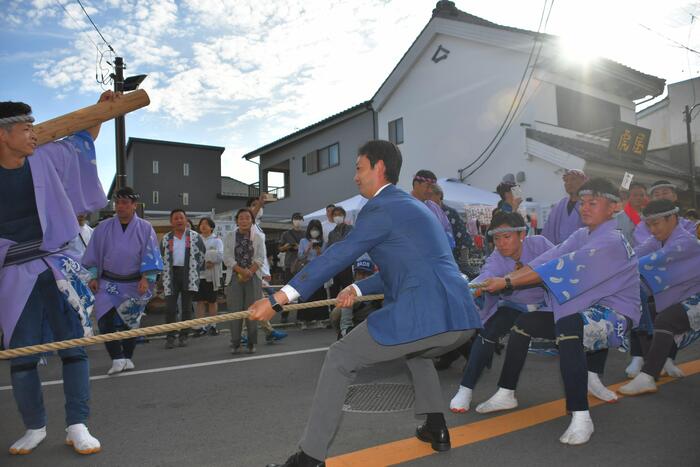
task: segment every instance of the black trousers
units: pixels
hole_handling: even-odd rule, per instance
[[[630,342],[631,346],[630,350],[631,356],[645,357],[645,353],[651,346],[653,334],[649,334],[645,331],[632,330],[630,338]],[[678,348],[674,341],[669,353],[668,357],[675,360],[678,350]],[[652,322],[655,323],[657,315],[655,307],[650,303],[649,308]]]
[[[579,314],[571,315],[554,322],[553,312],[531,312],[522,314],[517,320],[510,334],[504,364],[498,385],[503,388],[515,390],[521,372],[527,356],[530,341],[532,337],[551,339],[559,338],[560,369],[565,387],[567,411],[579,411],[588,410],[587,389],[588,366],[583,345],[583,320]],[[601,358],[599,353],[596,358]]]
[[[668,355],[672,348],[676,345],[674,339],[674,335],[683,334],[691,329],[687,313],[682,304],[674,304],[657,315],[654,324],[654,333],[649,347],[643,349],[645,356],[645,361],[642,371],[647,374],[652,376],[658,378]],[[642,344],[644,347],[644,340]]]
[[[192,317],[192,298],[194,293],[187,290],[185,276],[186,272],[184,267],[174,266],[171,276],[172,283],[171,286],[172,295],[166,296],[166,303],[167,307],[166,314],[166,323],[172,323],[176,322],[177,312],[178,297],[181,297],[182,321],[190,320]],[[179,331],[179,339],[186,339],[188,335],[189,329],[183,329]],[[167,334],[168,339],[173,339],[177,333],[175,330]]]
[[[106,342],[105,346],[109,354],[112,359],[132,359],[136,343],[136,338],[130,338],[121,340]],[[112,308],[98,320],[98,328],[102,334],[110,333],[129,330],[129,328],[123,321],[118,314],[115,308]]]

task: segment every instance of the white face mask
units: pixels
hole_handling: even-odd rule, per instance
[[[320,232],[317,230],[311,230],[310,233],[311,237],[314,238],[318,238],[320,236]]]
[[[293,220],[292,222],[294,227],[297,227],[301,226],[302,222],[303,221],[296,219],[298,220]]]
[[[341,224],[344,222],[345,218],[341,216],[335,216],[333,219],[334,223],[337,224]]]

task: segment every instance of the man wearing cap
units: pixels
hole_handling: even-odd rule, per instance
[[[94,142],[99,133],[100,125],[79,132],[62,140],[38,146],[30,106],[19,102],[0,102],[0,225],[0,320],[6,349],[41,344],[48,329],[55,340],[75,339],[92,332],[89,319],[95,299],[87,286],[87,272],[72,258],[64,254],[63,250],[79,231],[76,214],[102,209],[107,202],[97,173]],[[65,398],[66,443],[82,454],[96,453],[101,448],[98,440],[91,436],[86,425],[89,414],[89,368],[87,354],[82,347],[58,351],[63,365],[63,382]],[[40,358],[37,354],[11,359],[10,366],[13,393],[27,432],[10,447],[10,454],[28,454],[45,439],[47,419],[37,367]],[[102,94],[100,101],[115,100],[115,94],[109,91]]]
[[[583,171],[574,169],[568,169],[563,173],[564,188],[568,196],[562,199],[558,204],[553,207],[543,228],[542,235],[556,245],[560,244],[570,236],[575,231],[584,226],[580,214],[580,203],[578,195],[578,191],[580,187],[587,179]]]
[[[528,352],[531,337],[556,339],[559,347],[560,363],[566,398],[566,408],[572,415],[571,423],[560,439],[563,444],[576,445],[586,443],[595,429],[588,409],[587,384],[592,376],[588,370],[585,351],[596,351],[613,347],[626,347],[625,335],[630,326],[638,324],[640,315],[639,278],[635,253],[617,228],[617,222],[613,217],[616,204],[620,202],[616,187],[606,179],[592,179],[582,185],[578,193],[581,204],[581,217],[586,227],[578,230],[562,243],[528,262],[526,266],[503,277],[486,279],[483,290],[493,294],[505,289],[514,289],[542,284],[546,288],[545,301],[554,312],[534,312],[519,315],[511,332],[497,393],[475,409],[481,414],[518,407],[515,389]]]
[[[678,205],[677,186],[668,181],[664,180],[654,182],[649,190],[649,194],[652,201],[662,199],[668,200],[672,202],[677,206]],[[633,236],[633,246],[640,245],[653,236],[645,222],[640,222],[635,229]],[[696,223],[683,217],[679,216],[678,221],[679,225],[684,229],[694,235],[696,234]]]
[[[423,202],[433,214],[440,224],[444,231],[451,249],[454,250],[456,244],[451,225],[447,216],[438,203],[433,200],[433,188],[438,183],[434,173],[428,170],[419,170],[414,177],[412,184],[413,188],[411,194],[415,198]]]
[[[358,325],[362,322],[374,311],[381,308],[381,301],[372,301],[370,302],[361,302],[355,303],[352,307],[340,308],[335,308],[331,313],[331,322],[339,337],[340,338],[344,336],[354,327]],[[354,282],[358,282],[371,276],[375,272],[374,265],[369,256],[365,254],[354,263],[353,270],[353,276]]]
[[[653,235],[635,250],[639,255],[639,272],[645,284],[653,294],[658,312],[654,321],[653,338],[644,358],[644,364],[639,373],[627,384],[620,388],[621,394],[634,395],[657,391],[656,380],[668,362],[668,356],[677,338],[681,339],[686,334],[686,345],[700,336],[700,273],[698,267],[700,263],[700,242],[679,224],[678,207],[668,200],[654,200],[644,210],[644,221]]]
[[[150,223],[138,217],[136,213],[139,196],[131,187],[125,187],[118,190],[115,195],[115,206],[116,216],[101,222],[94,231],[93,237],[82,260],[82,264],[91,272],[90,287],[95,294],[95,313],[101,333],[108,333],[138,328],[147,304],[152,297],[152,292],[158,273],[163,270],[163,264],[155,231]],[[106,342],[105,346],[112,360],[112,366],[108,372],[108,376],[135,368],[132,359],[136,342],[135,338]]]

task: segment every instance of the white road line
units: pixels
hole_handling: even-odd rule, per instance
[[[125,372],[113,376],[101,375],[90,377],[90,381],[95,381],[109,379],[113,379],[146,374],[160,373],[195,368],[205,367],[209,366],[243,362],[298,355],[327,351],[329,347],[317,348],[302,350],[244,357],[227,359],[183,365]],[[50,381],[42,382],[42,386],[52,386],[62,384],[64,380],[54,380]],[[12,386],[0,386],[0,391],[7,391],[12,389]]]

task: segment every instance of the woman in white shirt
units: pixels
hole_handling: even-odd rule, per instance
[[[200,220],[198,226],[198,231],[203,239],[206,248],[204,265],[199,274],[200,280],[199,289],[194,298],[197,303],[196,313],[196,317],[199,318],[206,316],[216,316],[218,310],[217,295],[221,283],[224,248],[222,240],[213,233],[215,227],[215,223],[211,218],[205,217]],[[204,327],[196,331],[194,335],[196,337],[204,335],[208,333],[211,335],[218,335],[216,324],[212,324],[208,328]]]

